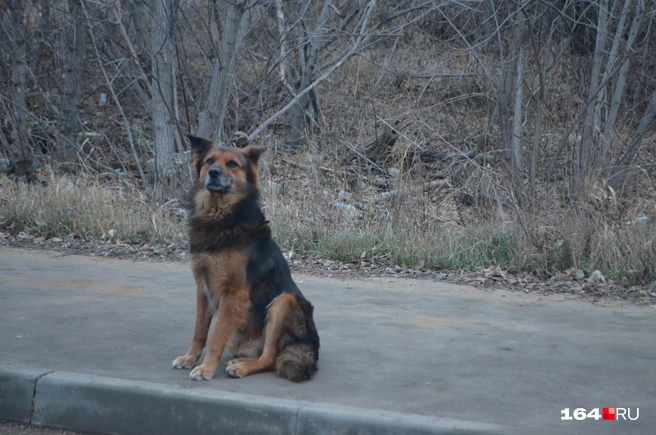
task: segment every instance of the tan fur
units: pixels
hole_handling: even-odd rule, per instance
[[[204,189],[197,191],[194,200],[196,207],[196,211],[199,216],[204,216],[208,220],[216,220],[220,219],[232,210],[235,204],[242,199],[243,193],[248,186],[247,175],[244,169],[247,165],[246,158],[250,152],[256,151],[256,147],[248,146],[240,152],[228,151],[222,151],[216,147],[209,151],[203,158],[203,162],[208,162],[214,160],[213,164],[206,163],[202,165],[198,175],[200,180],[204,180],[209,170],[214,167],[219,168],[222,172],[230,174],[234,180],[235,186],[234,190],[227,194],[223,195],[221,201],[216,201],[216,196],[214,196],[208,191]],[[253,185],[259,189],[259,164],[250,162],[250,167],[251,175],[254,179]],[[194,167],[198,164],[200,157],[195,153],[192,160]],[[238,164],[238,167],[230,167],[229,162],[234,162]]]
[[[198,360],[206,343],[208,350],[202,365],[196,367],[192,373],[206,379],[213,377],[218,363],[228,344],[240,326],[246,323],[249,304],[249,291],[247,285],[244,265],[246,261],[246,255],[237,250],[223,252],[216,254],[197,254],[192,257],[192,270],[197,286],[197,309],[194,336],[191,345],[185,356],[179,358],[183,361],[182,368],[192,368]],[[217,321],[212,333],[207,340],[212,317],[216,311]]]

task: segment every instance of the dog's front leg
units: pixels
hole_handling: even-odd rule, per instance
[[[249,306],[249,296],[248,289],[244,288],[225,294],[220,300],[216,323],[209,340],[207,344],[207,353],[202,364],[194,368],[190,374],[190,378],[195,380],[210,379],[213,377],[219,362],[229,341],[237,330],[245,321]]]
[[[182,369],[190,369],[195,367],[201,355],[207,341],[208,333],[212,318],[212,314],[209,308],[209,301],[199,282],[197,293],[197,300],[196,319],[192,343],[189,349],[185,355],[176,358],[173,362],[173,368]]]

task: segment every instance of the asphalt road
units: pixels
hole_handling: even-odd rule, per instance
[[[188,264],[136,262],[2,248],[0,252],[0,362],[14,366],[54,370],[168,384],[190,389],[215,389],[264,396],[517,426],[528,429],[527,433],[633,434],[652,433],[656,423],[656,309],[621,305],[610,301],[602,305],[559,297],[548,298],[507,291],[488,291],[434,281],[384,278],[347,281],[306,276],[294,277],[302,290],[315,306],[315,320],[322,340],[318,372],[312,381],[297,385],[267,373],[237,380],[228,378],[221,367],[212,381],[190,381],[187,371],[171,370],[171,361],[186,351],[192,336],[196,295]],[[561,421],[562,409],[600,408],[606,407],[640,409],[637,421]]]

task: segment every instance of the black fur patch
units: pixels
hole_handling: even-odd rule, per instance
[[[190,253],[208,252],[215,253],[231,247],[252,243],[263,233],[270,238],[270,229],[259,205],[259,194],[255,190],[235,206],[231,213],[220,220],[210,222],[195,215],[194,197],[197,192],[205,187],[197,183],[190,193],[187,203],[187,208],[189,215],[189,227]]]

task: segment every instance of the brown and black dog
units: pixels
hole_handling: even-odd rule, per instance
[[[226,370],[230,376],[239,378],[261,372],[275,370],[279,376],[295,381],[307,380],[316,372],[320,342],[313,319],[313,306],[304,297],[292,279],[289,267],[276,243],[272,239],[270,227],[260,207],[258,181],[258,159],[267,147],[248,146],[242,149],[221,147],[206,139],[189,136],[192,148],[192,164],[198,179],[190,192],[189,209],[189,228],[191,265],[197,288],[197,311],[193,341],[187,353],[173,360],[173,368],[193,368],[189,376],[194,380],[211,379],[226,348],[237,358],[228,362]],[[218,317],[208,341],[209,328],[214,314]],[[207,352],[201,365],[196,365],[207,343]]]

